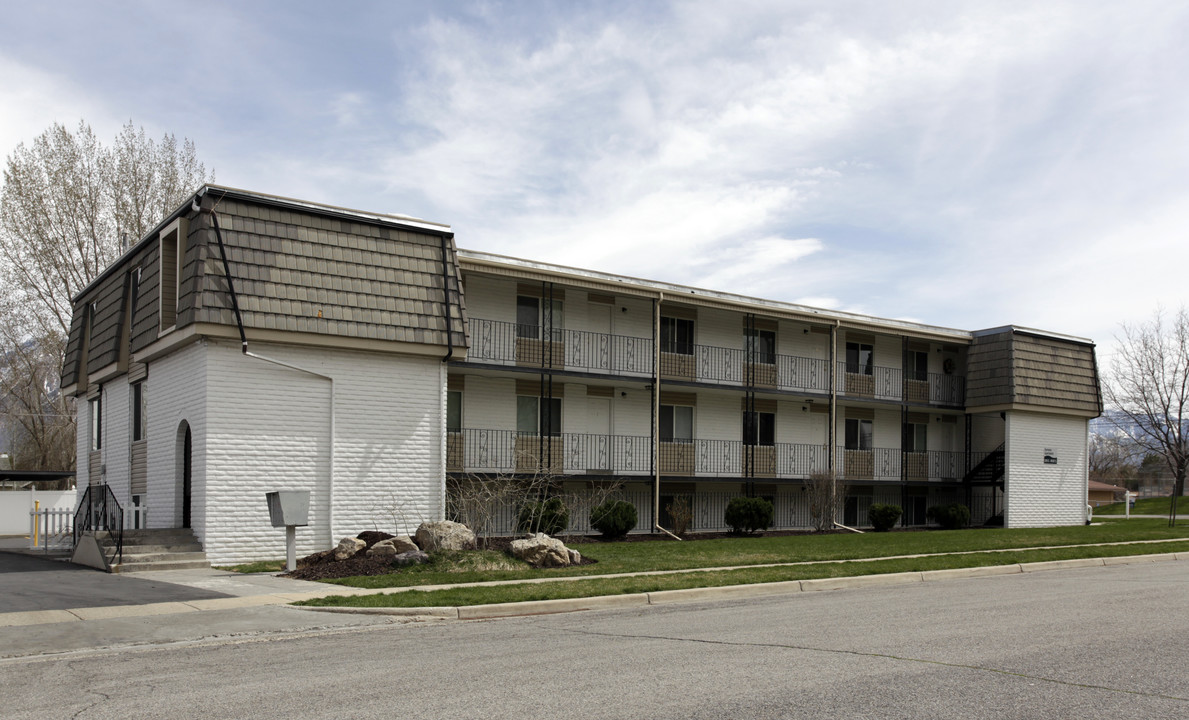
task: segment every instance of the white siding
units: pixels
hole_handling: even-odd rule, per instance
[[[743,348],[743,315],[739,313],[707,308],[698,308],[695,324],[695,343],[702,345],[739,350]]]
[[[721,394],[699,393],[697,406],[695,412],[695,425],[694,430],[696,439],[740,441],[742,437],[742,417],[741,394]]]
[[[992,451],[1005,441],[1005,422],[997,413],[989,415],[976,415],[971,418],[972,451],[980,453]]]
[[[466,377],[463,393],[463,427],[469,429],[492,430],[516,430],[516,403],[515,380],[511,378],[491,378],[472,375]]]
[[[1035,527],[1082,524],[1084,520],[1087,491],[1087,420],[1083,418],[1016,411],[1008,411],[1007,416],[1006,471],[1005,483],[1006,505],[1005,519],[1007,527]],[[1052,449],[1058,460],[1057,464],[1044,464],[1045,449]]]

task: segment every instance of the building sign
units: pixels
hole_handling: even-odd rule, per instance
[[[1057,464],[1057,458],[1052,449],[1050,448],[1044,448],[1044,464]]]

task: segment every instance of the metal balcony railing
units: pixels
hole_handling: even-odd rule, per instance
[[[848,397],[900,401],[911,403],[962,406],[964,402],[964,376],[936,373],[906,373],[900,369],[840,362],[837,366],[837,378],[836,389],[839,395]]]
[[[465,429],[447,434],[447,467],[450,472],[581,474],[647,474],[651,472],[651,442],[648,436],[566,433],[553,436],[541,436],[505,430]]]
[[[571,370],[646,377],[652,376],[653,360],[652,339],[611,334],[564,329],[554,329],[548,342],[540,338],[540,328],[536,326],[520,326],[515,323],[471,318],[469,324],[471,346],[468,351],[468,361],[530,367],[547,367],[554,370]]]
[[[856,482],[867,480],[878,481],[957,481],[963,478],[966,459],[966,453],[958,451],[932,451],[916,452],[890,448],[859,449],[839,447],[837,460],[839,477]]]

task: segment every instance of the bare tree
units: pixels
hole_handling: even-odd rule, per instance
[[[71,298],[100,274],[124,249],[126,241],[135,242],[183,201],[186,195],[213,178],[197,160],[193,143],[167,134],[157,143],[129,121],[110,147],[103,145],[84,121],[74,132],[56,123],[27,145],[22,143],[7,157],[0,197],[0,303],[4,312],[0,320],[0,357],[4,357],[6,390],[25,378],[29,395],[8,398],[1,418],[9,432],[37,451],[24,454],[24,469],[67,469],[74,460],[73,402],[58,393],[62,354],[71,317]],[[65,428],[59,420],[64,417],[71,418]]]
[[[831,472],[817,472],[810,475],[806,485],[808,492],[808,496],[810,514],[815,530],[821,532],[832,529],[837,518],[838,512],[846,496],[847,486]]]
[[[1189,405],[1189,314],[1183,306],[1168,322],[1159,309],[1150,321],[1137,324],[1124,324],[1105,390],[1106,399],[1117,412],[1114,423],[1144,451],[1161,456],[1174,478],[1174,496],[1184,494],[1186,469],[1189,465],[1189,440],[1185,435],[1186,410]],[[1170,523],[1176,523],[1176,503],[1170,503]]]
[[[1121,434],[1100,434],[1091,436],[1089,447],[1088,472],[1090,480],[1116,485],[1121,485],[1133,490],[1138,482],[1138,474],[1143,453],[1128,436]]]

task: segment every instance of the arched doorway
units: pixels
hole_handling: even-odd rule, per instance
[[[181,493],[181,527],[190,529],[192,520],[192,435],[190,427],[186,421],[182,421],[177,431],[176,456],[177,460],[176,465],[178,485]]]

